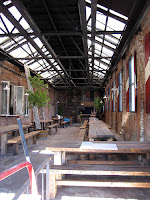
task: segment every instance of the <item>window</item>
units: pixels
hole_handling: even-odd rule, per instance
[[[129,61],[129,111],[131,112],[135,112],[135,96],[136,82],[135,67],[135,65],[134,56],[132,56]]]
[[[122,112],[122,72],[120,72],[119,75],[119,112]]]
[[[149,113],[150,115],[150,88],[149,90],[150,82],[150,72],[149,68],[150,64],[150,58],[149,60],[150,56],[150,33],[147,33],[145,36],[145,86],[146,92],[145,90],[146,94],[146,113]]]
[[[106,91],[106,112],[108,109],[108,88]]]
[[[25,112],[24,110],[25,116],[29,116],[29,105],[28,96],[27,92],[24,96],[25,98],[24,103],[25,101],[25,107],[24,105],[25,110]]]
[[[113,112],[115,112],[115,81],[113,81],[113,89],[114,87],[113,94]]]
[[[10,82],[8,81],[2,81],[2,88],[1,95],[2,93],[1,102],[1,114],[9,114],[9,102],[10,90],[9,92],[10,88]]]
[[[110,91],[111,93],[110,85],[109,88],[109,112],[111,109],[111,98]]]
[[[20,86],[16,86],[15,88],[16,92],[16,114],[23,114],[24,102],[24,87]]]
[[[11,84],[10,85],[10,81],[2,81],[1,102],[1,114],[4,115],[8,115],[23,114],[24,102],[24,87],[22,86],[15,86]]]

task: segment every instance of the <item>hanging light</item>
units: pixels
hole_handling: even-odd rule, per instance
[[[10,89],[7,84],[3,89],[4,90],[10,90]]]
[[[29,94],[27,92],[23,95],[25,96],[29,96]]]
[[[103,99],[107,99],[107,98],[106,94],[103,98]]]

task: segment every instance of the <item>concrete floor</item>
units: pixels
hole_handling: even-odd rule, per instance
[[[113,199],[120,200],[124,199],[129,200],[150,200],[150,189],[142,189],[120,188],[101,188],[79,187],[59,187],[57,193],[56,200],[115,200]],[[33,146],[31,141],[28,142],[28,148],[31,161],[35,171],[42,161],[43,161],[50,156],[52,158],[51,162],[53,162],[53,154],[48,154],[45,150],[46,147],[51,145],[54,141],[63,140],[73,141],[77,140],[77,134],[75,134],[79,132],[79,127],[76,123],[66,128],[59,128],[57,134],[53,129],[52,135],[48,135],[48,139],[37,139],[37,144]],[[9,199],[3,194],[16,193],[18,190],[24,183],[28,178],[28,173],[26,169],[24,169],[0,182],[0,200],[7,200]],[[21,144],[19,147],[19,155],[13,157],[12,146],[8,146],[8,154],[4,157],[0,156],[0,172],[8,169],[13,166],[25,161],[23,149]]]

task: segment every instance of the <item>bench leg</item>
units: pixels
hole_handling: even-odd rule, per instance
[[[51,174],[50,172],[49,177],[49,195],[50,199],[55,199],[55,198],[57,191],[56,178],[56,174],[54,173]]]
[[[48,134],[51,135],[51,128],[49,128]]]
[[[2,134],[1,137],[1,155],[4,156],[6,155],[7,151],[7,132],[6,134]]]
[[[36,144],[36,135],[34,135],[33,138],[33,144]]]
[[[14,144],[13,145],[13,154],[14,156],[18,155],[18,145],[19,147],[18,143]]]
[[[57,125],[55,128],[55,129],[57,133],[58,128]]]

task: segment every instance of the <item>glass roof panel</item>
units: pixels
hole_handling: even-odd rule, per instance
[[[0,46],[2,48],[4,48],[4,45],[1,45],[4,41],[7,41],[8,37],[0,37]]]
[[[125,23],[122,22],[115,19],[111,17],[108,17],[108,19],[107,26],[113,30],[117,30],[115,31],[119,30],[117,31],[121,30],[124,30],[125,26]]]
[[[100,30],[104,30],[105,28],[105,24],[101,23],[100,21],[96,20],[96,29]]]
[[[10,31],[8,32],[12,32],[11,31],[14,27],[14,26],[2,13],[0,14],[8,30],[8,31],[7,31],[2,22],[0,23],[0,27],[6,32]]]
[[[105,35],[105,38],[111,42],[117,45],[119,41],[116,37],[113,37],[113,35]]]
[[[103,47],[103,51],[105,55],[111,56],[115,53],[109,49],[105,47]]]
[[[91,8],[87,6],[86,7],[86,20],[88,20],[88,19],[91,14]]]
[[[10,12],[18,22],[19,18],[20,20],[21,15],[17,8],[14,6],[13,6],[8,9]]]
[[[31,64],[27,64],[31,66],[29,67],[33,70],[35,70],[37,67],[38,69],[39,63],[36,62],[32,64],[30,65]]]
[[[106,70],[108,69],[108,66],[103,64],[104,63],[100,63],[100,67]]]
[[[116,49],[116,46],[105,40],[104,43],[105,44],[108,46],[113,47],[111,48]]]
[[[105,59],[101,59],[102,61],[108,64],[110,63],[110,60]]]
[[[101,51],[102,45],[98,44],[99,43],[95,43],[95,49],[96,49],[100,51]]]
[[[7,0],[4,2],[2,3],[6,6],[9,5],[12,1],[11,0]]]
[[[96,40],[100,42],[104,41],[103,40],[103,39],[97,36],[96,35],[95,40]]]
[[[27,22],[23,17],[20,22],[19,20],[20,25],[26,30],[26,29],[30,28],[29,24]]]
[[[35,42],[39,47],[40,49],[43,45],[43,44],[39,38],[35,38],[34,40]]]
[[[19,33],[18,29],[15,28],[12,32],[13,33]]]

